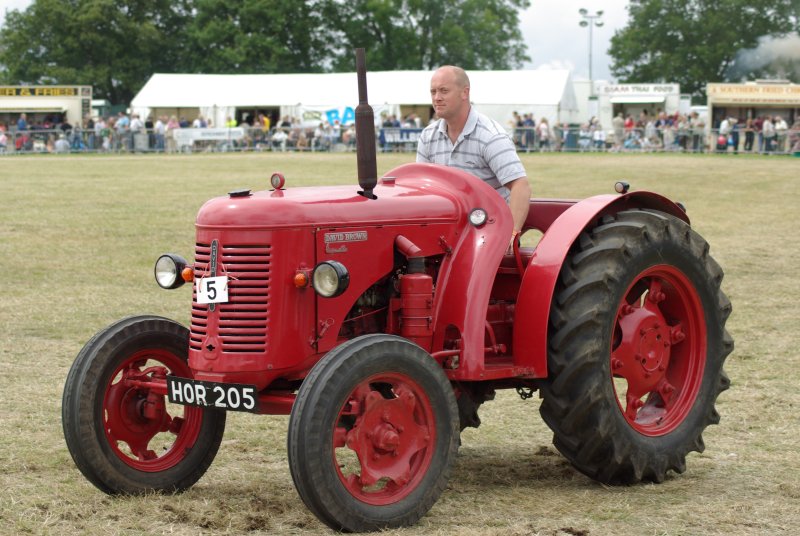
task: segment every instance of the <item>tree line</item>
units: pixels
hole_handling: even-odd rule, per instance
[[[354,71],[353,48],[365,47],[370,70],[420,70],[451,62],[469,69],[518,69],[528,58],[519,25],[519,11],[530,6],[529,0],[81,0],[34,0],[26,10],[9,10],[0,33],[0,84],[92,84],[95,96],[117,103],[128,103],[153,73],[301,73]]]
[[[519,12],[531,6],[530,0],[34,0],[26,10],[9,10],[0,34],[0,84],[77,84],[93,86],[95,96],[116,103],[128,103],[153,73],[301,73],[354,71],[353,48],[365,47],[370,70],[429,70],[443,64],[456,64],[470,70],[517,69],[530,59],[520,28]],[[617,32],[611,42],[612,72],[623,83],[679,82],[684,92],[701,95],[707,81],[723,81],[752,74],[755,69],[734,70],[738,50],[756,47],[767,36],[783,36],[798,31],[799,0],[631,0],[627,27]],[[782,72],[793,73],[798,59],[784,60]],[[758,73],[770,74],[770,63]]]

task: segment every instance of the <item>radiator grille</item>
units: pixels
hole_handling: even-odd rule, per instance
[[[196,291],[193,292],[193,299],[190,341],[190,349],[201,350],[204,340],[213,326],[217,326],[217,336],[221,343],[223,353],[263,353],[267,351],[270,292],[270,280],[271,246],[230,246],[221,246],[217,263],[217,275],[228,275],[228,303],[216,304],[216,310],[210,314],[218,315],[218,319],[210,320],[208,305],[196,303]],[[208,275],[211,252],[210,244],[196,244],[194,273],[195,279]]]

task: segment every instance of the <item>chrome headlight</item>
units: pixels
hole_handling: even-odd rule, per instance
[[[184,258],[176,254],[164,254],[157,259],[154,272],[156,280],[159,286],[165,289],[174,289],[182,286],[185,282],[182,276],[182,272],[188,263]]]
[[[312,277],[312,285],[316,292],[321,296],[330,298],[341,295],[348,287],[350,278],[347,270],[344,265],[336,261],[324,261],[315,267]]]
[[[488,216],[485,210],[480,208],[477,208],[472,210],[469,214],[469,220],[472,225],[476,227],[479,227],[486,223]]]

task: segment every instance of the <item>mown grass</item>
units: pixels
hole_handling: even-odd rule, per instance
[[[0,159],[2,206],[0,217],[0,534],[323,534],[328,532],[305,508],[293,488],[287,466],[285,446],[287,418],[231,414],[221,452],[204,478],[187,493],[172,496],[110,497],[93,488],[76,469],[65,447],[59,418],[63,381],[75,355],[96,330],[125,315],[151,313],[188,321],[188,293],[160,291],[152,280],[152,262],[163,251],[192,255],[194,213],[206,199],[242,187],[265,189],[272,170],[284,171],[290,185],[355,183],[355,155],[250,154],[179,156],[8,157]],[[800,258],[796,244],[800,159],[785,157],[646,155],[547,155],[523,156],[536,196],[578,198],[611,191],[614,180],[627,179],[635,189],[652,189],[685,203],[696,229],[710,242],[712,254],[727,272],[723,286],[735,307],[728,326],[737,344],[725,367],[734,384],[717,402],[723,421],[706,432],[706,452],[688,456],[688,471],[657,485],[606,488],[576,473],[552,447],[550,433],[538,415],[536,398],[525,402],[506,392],[482,409],[482,428],[467,430],[449,489],[418,526],[391,534],[543,535],[672,534],[793,534],[800,525],[800,456],[797,449],[800,402],[796,326],[800,296],[796,283]],[[380,155],[379,174],[410,159],[410,155]]]

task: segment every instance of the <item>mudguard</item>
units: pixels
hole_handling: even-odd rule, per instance
[[[559,273],[570,248],[583,230],[590,226],[603,215],[634,208],[645,208],[663,211],[689,223],[686,213],[675,203],[659,194],[643,191],[618,195],[613,194],[596,196],[577,202],[561,214],[546,230],[535,250],[523,277],[516,306],[513,342],[515,366],[533,369],[535,377],[547,377],[547,337],[550,307]]]

